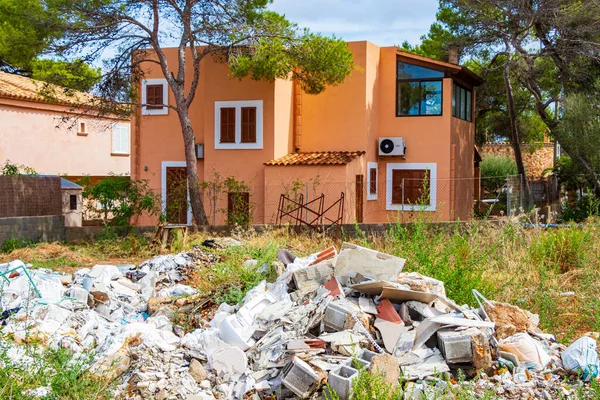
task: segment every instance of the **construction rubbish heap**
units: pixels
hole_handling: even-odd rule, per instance
[[[491,301],[474,291],[479,308],[456,304],[447,297],[441,281],[415,273],[403,273],[404,259],[344,242],[339,253],[333,247],[302,259],[282,249],[275,262],[281,276],[273,283],[263,282],[248,292],[239,305],[220,304],[210,319],[203,311],[210,300],[183,282],[197,268],[212,268],[221,251],[198,248],[176,255],[162,255],[138,265],[99,265],[67,275],[26,266],[20,260],[0,265],[1,299],[0,361],[34,367],[31,352],[26,352],[22,343],[35,342],[51,348],[67,348],[78,354],[92,355],[88,372],[115,380],[114,397],[133,399],[226,399],[353,398],[353,382],[362,374],[383,373],[383,379],[403,393],[404,399],[452,398],[459,388],[475,399],[491,392],[496,398],[541,399],[576,397],[598,373],[597,343],[589,337],[580,338],[567,348],[538,329],[538,317],[517,307]],[[198,329],[178,325],[177,313],[188,315]],[[39,398],[51,394],[52,387],[41,387],[31,392]],[[246,262],[247,268],[262,268],[253,259]],[[231,240],[226,245],[240,245]]]

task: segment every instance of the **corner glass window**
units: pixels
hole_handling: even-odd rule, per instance
[[[422,67],[398,61],[397,78],[397,116],[441,115],[442,115],[442,80],[444,76],[443,72]]]
[[[472,91],[454,83],[453,87],[453,91],[452,108],[453,117],[472,122]]]

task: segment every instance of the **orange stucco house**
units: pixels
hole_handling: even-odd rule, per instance
[[[292,80],[278,79],[273,82],[231,79],[227,66],[205,58],[202,63],[202,75],[191,112],[191,118],[196,136],[199,178],[207,183],[203,192],[205,209],[212,224],[222,224],[232,199],[216,182],[230,176],[245,183],[248,193],[242,200],[249,202],[253,223],[272,223],[276,221],[282,195],[307,202],[324,194],[324,209],[343,196],[343,223],[409,221],[420,211],[438,222],[471,218],[474,189],[474,121],[475,87],[481,84],[481,79],[466,68],[402,52],[395,47],[379,47],[369,42],[349,42],[356,67],[344,83],[317,95],[305,95]],[[170,212],[172,199],[171,189],[184,175],[183,141],[176,113],[165,106],[174,102],[161,73],[154,65],[148,65],[146,78],[140,83],[143,103],[148,105],[139,110],[132,124],[132,178],[149,179],[151,187],[161,192],[164,211],[171,223],[191,223],[191,213],[183,208],[177,213]],[[165,52],[176,63],[176,48]],[[340,210],[337,206],[329,211],[334,220]],[[140,224],[154,223],[156,219],[142,218]]]
[[[130,121],[105,116],[101,117],[89,111],[94,98],[89,94],[65,89],[22,76],[0,72],[0,165],[8,160],[12,163],[30,167],[42,174],[62,175],[70,180],[76,180],[83,176],[90,176],[92,180],[97,180],[110,174],[129,175],[130,167]]]

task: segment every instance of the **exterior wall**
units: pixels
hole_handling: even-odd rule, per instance
[[[292,81],[278,80],[273,83],[231,79],[226,65],[218,64],[207,58],[202,63],[201,80],[190,113],[197,143],[204,143],[204,160],[197,161],[200,180],[210,183],[232,175],[251,187],[251,202],[254,207],[254,223],[274,223],[279,198],[295,181],[312,182],[318,177],[327,199],[337,199],[342,191],[346,194],[346,222],[354,223],[356,199],[355,175],[364,175],[364,223],[410,221],[419,213],[402,213],[386,208],[387,192],[386,172],[388,164],[410,167],[415,164],[436,164],[436,210],[425,212],[432,221],[444,221],[456,218],[466,219],[472,208],[473,182],[468,190],[457,190],[451,178],[473,178],[473,124],[455,120],[452,116],[452,78],[443,79],[443,111],[441,116],[416,116],[398,117],[396,113],[397,49],[393,47],[382,48],[367,42],[350,42],[356,67],[342,85],[328,88],[318,96],[302,94],[299,108]],[[150,180],[150,187],[161,190],[161,163],[165,161],[184,161],[183,145],[176,113],[170,109],[168,115],[139,116],[134,123],[138,130],[133,137],[140,156],[132,157],[132,171],[141,178]],[[263,100],[264,140],[262,150],[215,150],[214,125],[214,101],[237,101],[242,100]],[[265,162],[291,153],[298,143],[301,152],[322,151],[366,151],[365,155],[345,166],[264,166]],[[380,137],[404,137],[407,148],[406,157],[378,157],[378,141]],[[378,200],[367,200],[367,162],[376,162],[378,166]],[[223,199],[214,201],[211,193],[205,193],[207,213],[211,206],[214,214],[209,220],[218,224],[224,223],[224,215],[213,211],[227,207]],[[160,78],[161,72],[148,64],[149,78]],[[141,218],[138,225],[151,225],[156,219]],[[176,60],[176,49],[167,49],[169,60]],[[294,133],[301,131],[300,141],[295,140]],[[169,105],[175,101],[169,92]]]
[[[543,143],[540,148],[540,144],[528,145],[523,145],[522,150],[523,159],[528,177],[538,178],[542,176],[543,171],[549,168],[552,168],[554,164],[554,143]],[[514,152],[510,144],[505,144],[487,143],[479,148],[483,159],[489,155],[501,155],[514,158]]]
[[[377,116],[378,124],[378,137],[404,137],[407,147],[406,158],[398,157],[379,157],[378,179],[379,183],[378,190],[380,202],[386,200],[386,168],[389,163],[409,164],[418,163],[437,163],[437,207],[435,212],[426,212],[428,218],[435,220],[445,220],[449,218],[448,207],[443,205],[449,203],[448,189],[450,174],[450,159],[452,100],[452,79],[446,77],[443,81],[443,108],[441,116],[401,117],[396,117],[396,67],[397,53],[395,47],[381,48],[381,55],[379,73],[379,103]],[[403,217],[398,211],[387,211],[384,206],[380,206],[378,211],[367,222],[394,222],[400,219],[407,221],[414,217],[414,213],[405,212]],[[376,156],[368,156],[377,150],[377,141],[367,147],[367,157],[376,160]]]
[[[81,227],[82,225],[83,209],[82,211],[83,205],[82,190],[78,189],[62,189],[62,210],[64,217],[64,225],[67,227]],[[77,197],[77,207],[75,210],[71,210],[70,205],[70,196],[73,195]]]
[[[350,42],[349,46],[353,54],[355,67],[349,77],[339,86],[329,87],[322,93],[318,95],[312,95],[304,94],[302,100],[302,142],[301,151],[305,152],[318,151],[352,151],[365,150],[367,146],[366,136],[367,128],[366,75],[366,62],[367,42]]]
[[[111,156],[112,146],[112,125],[114,120],[89,117],[81,117],[77,122],[72,118],[62,122],[63,117],[68,117],[70,109],[66,107],[34,102],[0,98],[0,163],[6,160],[34,168],[40,174],[105,176],[110,173],[119,174],[129,174],[130,168],[129,156]],[[87,122],[88,136],[80,136],[74,123],[81,121]]]
[[[450,209],[452,220],[469,220],[472,216],[475,195],[474,190],[475,186],[473,178],[475,177],[474,164],[474,142],[475,128],[473,123],[452,117],[452,124],[451,165],[451,177],[454,181],[452,188],[452,201]]]
[[[61,214],[56,216],[15,217],[5,218],[0,218],[0,245],[8,239],[18,238],[23,240],[36,242],[40,241],[47,242],[63,241],[65,238],[65,233],[64,220]]]
[[[291,83],[281,82],[274,83],[254,81],[250,79],[232,79],[227,66],[207,58],[201,64],[201,77],[195,98],[190,110],[190,116],[197,143],[204,143],[204,159],[197,162],[199,179],[210,183],[231,176],[251,187],[251,202],[262,205],[264,201],[264,191],[257,188],[264,188],[265,177],[263,164],[273,158],[276,153],[274,136],[275,126],[282,130],[284,137],[277,144],[277,152],[281,153],[290,148],[291,143],[285,141],[285,137],[291,138],[291,98],[292,88]],[[167,115],[138,115],[134,124],[139,124],[139,132],[133,135],[142,139],[133,144],[135,148],[139,142],[139,157],[133,157],[132,170],[139,171],[139,178],[148,179],[151,187],[160,193],[162,172],[161,166],[162,162],[185,162],[183,139],[176,112],[170,109]],[[263,148],[256,150],[229,150],[215,149],[215,101],[241,101],[243,100],[263,100]],[[150,64],[144,67],[148,72],[145,79],[159,78],[163,76],[156,66]],[[138,225],[150,225],[156,223],[157,217],[143,217],[138,220]],[[276,89],[283,98],[277,105],[277,116],[275,116],[275,105],[274,98]],[[165,49],[167,55],[172,61],[176,61],[176,49]],[[255,214],[255,223],[262,223],[265,217],[260,212]],[[218,212],[216,224],[224,223],[224,213]],[[215,208],[221,210],[227,206],[221,200]],[[169,88],[169,104],[174,104],[175,100]],[[186,79],[191,80],[191,68],[187,72]],[[139,162],[137,169],[135,162]],[[209,221],[213,219],[209,214]]]

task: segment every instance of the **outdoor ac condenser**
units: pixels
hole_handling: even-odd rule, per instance
[[[395,137],[391,138],[379,138],[379,156],[400,156],[404,157],[406,153],[406,148],[404,139],[401,137]]]

